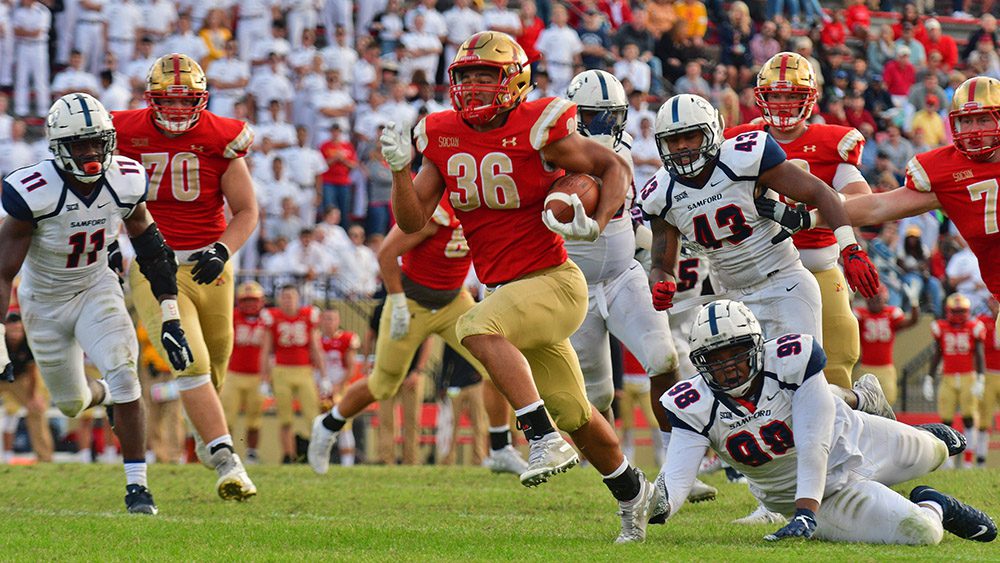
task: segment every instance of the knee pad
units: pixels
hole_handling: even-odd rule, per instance
[[[138,400],[141,395],[141,389],[137,374],[134,370],[126,367],[121,367],[105,375],[105,380],[111,395],[111,401],[116,404],[128,403]]]
[[[664,374],[671,374],[677,370],[679,361],[678,356],[671,333],[656,333],[650,334],[643,338],[641,350],[637,351],[642,356],[637,356],[649,376],[654,376]]]
[[[591,404],[571,393],[559,392],[543,398],[545,402],[545,406],[552,417],[557,428],[568,433],[574,432],[589,422],[592,413]]]
[[[944,534],[943,525],[932,510],[915,504],[913,513],[905,518],[900,523],[898,531],[905,543],[913,545],[936,545],[940,543]]]
[[[585,386],[588,401],[601,412],[605,412],[610,409],[614,398],[614,387],[612,379],[608,378],[598,382],[586,382]]]
[[[375,372],[366,381],[369,391],[376,401],[383,401],[391,398],[395,396],[405,378],[405,374],[401,377],[394,384],[389,381],[385,381],[390,378],[386,375]]]
[[[180,391],[189,391],[195,389],[204,385],[208,385],[212,384],[212,379],[210,375],[206,374],[205,375],[191,376],[184,376],[176,378],[177,386]]]
[[[70,418],[75,418],[88,407],[91,399],[89,397],[85,399],[80,398],[56,401],[55,404],[62,414]],[[90,395],[89,390],[88,391],[88,395]]]

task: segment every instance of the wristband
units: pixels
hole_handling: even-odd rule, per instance
[[[387,296],[393,307],[402,307],[406,306],[406,298],[405,293],[392,293]]]
[[[173,320],[180,320],[178,305],[176,299],[166,299],[161,302],[162,322],[165,322]]]
[[[852,226],[848,225],[843,225],[833,230],[838,243],[840,251],[842,251],[846,248],[852,245],[856,245],[857,241]]]

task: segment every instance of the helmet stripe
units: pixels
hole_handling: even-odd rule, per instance
[[[975,99],[975,94],[976,86],[979,78],[974,78],[969,85],[968,92],[969,90],[968,99],[969,102],[973,102]]]
[[[602,93],[602,98],[606,101],[609,97],[607,84],[605,79],[603,75],[598,71],[597,75],[600,85]]]
[[[485,34],[481,33],[473,36],[471,40],[466,49],[466,55],[471,54],[477,47],[479,41]]]
[[[89,127],[93,126],[92,120],[90,114],[90,110],[85,99],[82,95],[78,94],[74,98],[80,102],[82,113],[83,111],[86,126]]]
[[[785,81],[786,77],[787,67],[789,56],[790,55],[786,54],[782,56],[780,61],[779,78],[780,81]]]
[[[709,323],[709,327],[712,335],[714,336],[719,334],[718,326],[718,322],[716,310],[717,304],[716,302],[712,302],[709,306],[708,317]]]
[[[679,97],[674,97],[671,108],[672,120],[675,123],[679,121]]]
[[[172,60],[174,79],[174,85],[181,85],[180,62],[180,55],[176,54],[172,54]]]

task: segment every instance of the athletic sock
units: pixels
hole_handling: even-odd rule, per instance
[[[509,425],[502,425],[504,426],[492,427],[494,426],[489,427],[489,431],[490,447],[491,451],[497,451],[503,449],[511,444],[511,435]]]
[[[234,452],[233,444],[231,435],[225,434],[211,441],[206,444],[207,449],[209,450],[210,454],[214,455],[218,451],[222,449],[227,449],[231,452]]]
[[[666,460],[666,456],[670,441],[671,441],[671,431],[661,431],[662,449],[663,455],[663,459]]]
[[[147,486],[147,465],[144,459],[139,460],[125,460],[123,464],[125,472],[127,485],[136,484],[144,487]]]
[[[332,432],[337,432],[341,430],[346,423],[346,418],[341,415],[339,411],[339,405],[333,408],[322,420],[322,424],[324,427]]]
[[[610,475],[604,476],[604,482],[611,492],[614,497],[621,502],[626,502],[635,499],[639,494],[641,490],[641,486],[638,474],[625,458],[620,466],[613,472]]]
[[[520,429],[529,441],[538,440],[555,431],[546,409],[542,400],[536,402],[515,411],[516,416]]]

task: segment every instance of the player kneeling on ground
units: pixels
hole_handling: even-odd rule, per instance
[[[177,305],[176,260],[145,207],[146,177],[142,166],[132,159],[114,155],[117,139],[110,115],[98,100],[87,94],[67,94],[54,103],[48,113],[46,131],[54,158],[14,171],[3,179],[2,204],[9,217],[0,227],[0,311],[7,311],[14,277],[25,266],[18,295],[28,342],[56,406],[70,418],[95,405],[114,406],[114,429],[121,443],[127,482],[125,501],[129,512],[154,514],[158,511],[146,483],[144,418],[136,369],[138,342],[118,278],[108,267],[109,251],[106,241],[114,241],[123,222],[133,245],[142,274],[147,278],[163,310],[162,343],[175,369],[184,369],[193,359],[180,323]],[[85,352],[103,376],[100,380],[87,379],[83,370]],[[5,346],[0,345],[0,373],[6,373],[10,363]]]
[[[764,342],[759,323],[747,307],[737,301],[721,300],[706,305],[699,313],[691,332],[691,359],[701,375],[676,384],[661,398],[674,428],[664,470],[667,496],[655,517],[667,518],[680,508],[697,473],[700,461],[709,447],[746,476],[752,492],[766,508],[792,518],[786,526],[764,538],[773,541],[791,537],[813,537],[835,541],[923,545],[940,543],[944,529],[966,539],[989,542],[997,536],[996,524],[986,514],[927,486],[913,488],[908,501],[888,487],[921,476],[939,467],[949,455],[963,450],[966,442],[960,433],[937,423],[918,428],[856,411],[834,397],[822,371],[827,361],[820,345],[809,335],[787,334]]]

